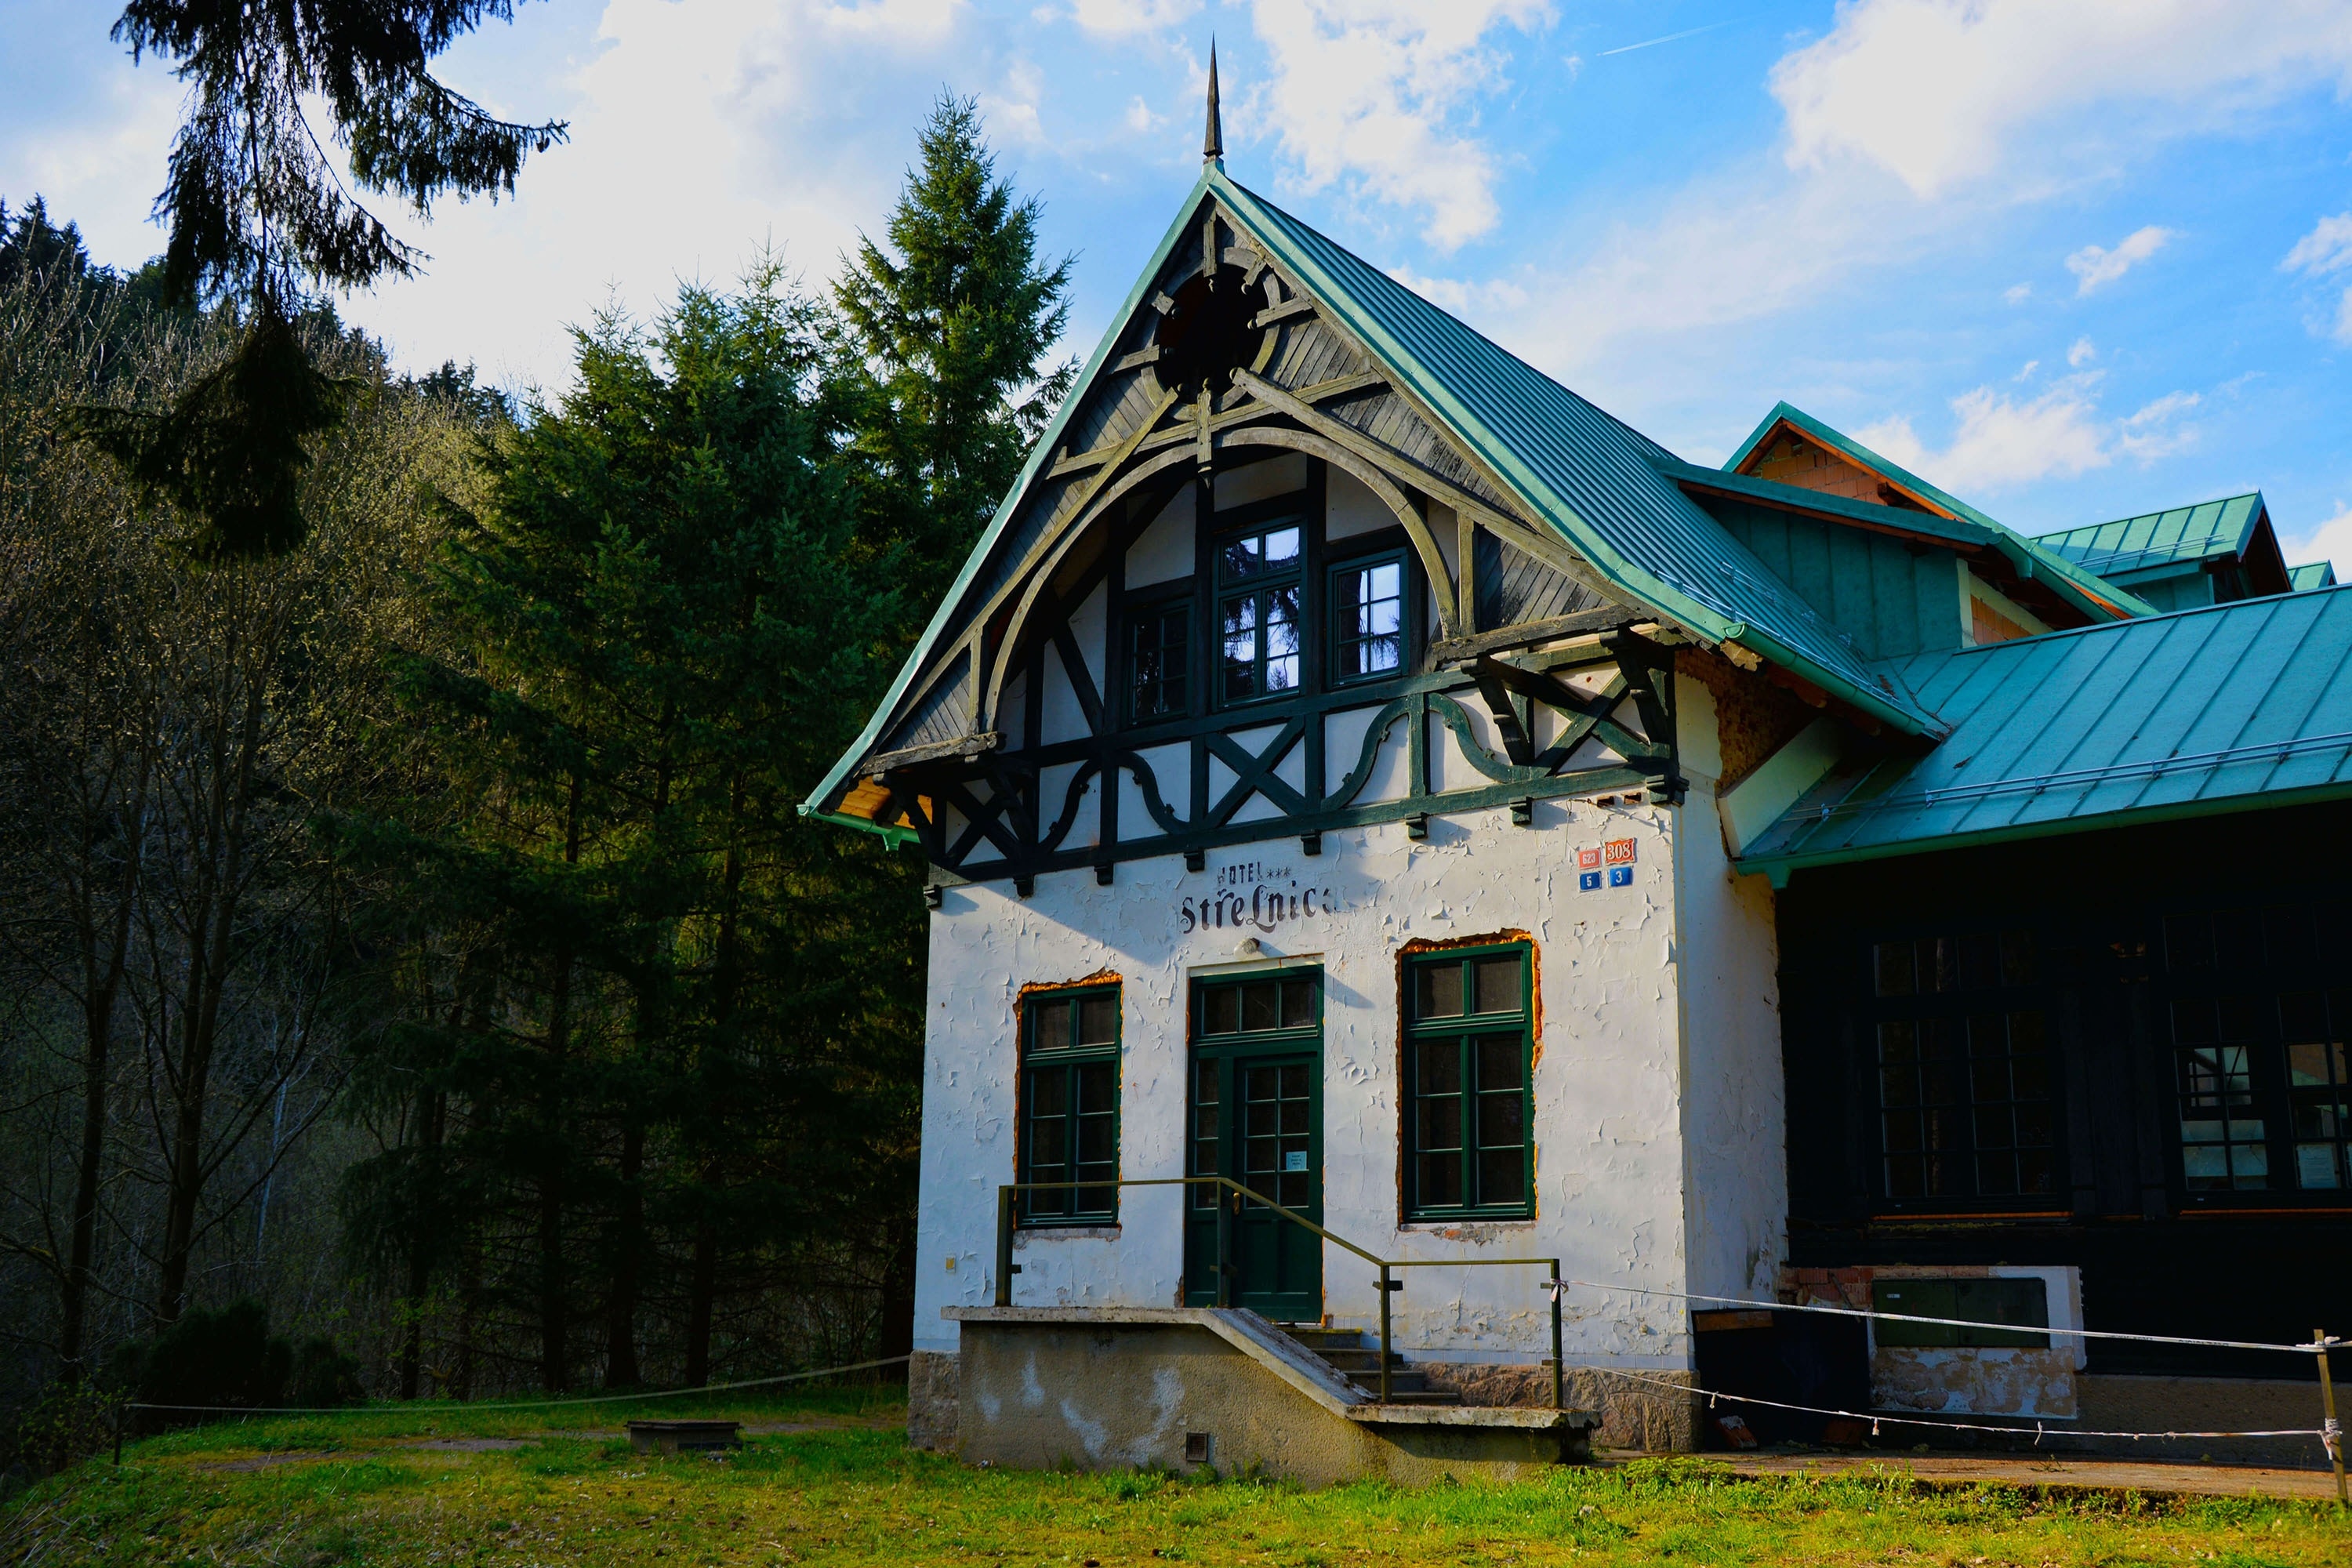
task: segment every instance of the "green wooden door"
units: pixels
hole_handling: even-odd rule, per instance
[[[1322,1216],[1322,1089],[1319,972],[1307,970],[1195,983],[1192,1000],[1192,1047],[1189,1173],[1230,1175],[1251,1191],[1319,1224]],[[1320,1238],[1259,1203],[1204,1186],[1188,1194],[1185,1283],[1188,1304],[1215,1303],[1219,1205],[1223,1205],[1232,1275],[1230,1301],[1278,1321],[1315,1321],[1322,1316]]]

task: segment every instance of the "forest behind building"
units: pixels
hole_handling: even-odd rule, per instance
[[[888,1356],[908,1343],[923,1006],[920,861],[796,811],[884,689],[1068,382],[1049,362],[1069,268],[1036,254],[1037,209],[996,172],[971,105],[946,100],[932,113],[887,228],[814,283],[756,256],[734,286],[686,286],[657,317],[583,324],[568,384],[509,395],[454,363],[419,377],[311,294],[284,312],[325,409],[289,461],[301,533],[262,552],[217,548],[180,474],[140,464],[190,407],[234,407],[262,321],[236,296],[200,299],[91,262],[67,215],[0,205],[0,1406],[22,1411],[56,1389],[154,1380],[172,1343],[265,1346],[257,1358],[199,1354],[229,1403],[688,1385]]]

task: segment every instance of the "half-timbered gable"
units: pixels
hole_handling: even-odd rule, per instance
[[[1631,787],[1679,797],[1672,649],[1696,646],[1750,671],[1770,666],[1896,733],[1928,731],[1933,720],[1863,665],[1881,651],[1832,629],[1676,472],[1682,464],[1228,178],[1213,163],[869,730],[817,796],[820,809],[853,824],[917,837],[944,879],[1013,879],[1088,865],[1108,879],[1120,860],[1293,836],[1310,855],[1327,830]]]

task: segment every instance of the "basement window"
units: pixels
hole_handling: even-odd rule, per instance
[[[1017,1179],[1024,1186],[1021,1209],[1024,1226],[1094,1225],[1116,1223],[1117,1187],[1076,1184],[1116,1180],[1118,1174],[1120,987],[1113,984],[1033,994],[1024,1003]]]
[[[1408,962],[1404,1053],[1405,1209],[1408,1220],[1530,1217],[1533,1214],[1531,966],[1526,943],[1450,949]]]
[[[2047,1285],[2040,1277],[1969,1279],[1879,1279],[1873,1283],[1873,1310],[1912,1316],[1967,1320],[1967,1324],[1874,1321],[1871,1332],[1879,1348],[2049,1348],[2048,1333],[2030,1331],[2048,1328]]]

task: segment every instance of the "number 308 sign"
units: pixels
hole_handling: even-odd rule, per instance
[[[1630,837],[1605,841],[1601,846],[1580,847],[1577,851],[1578,884],[1580,891],[1598,890],[1603,884],[1604,874],[1608,887],[1615,888],[1631,887],[1633,880],[1633,868],[1637,858],[1637,842]]]

